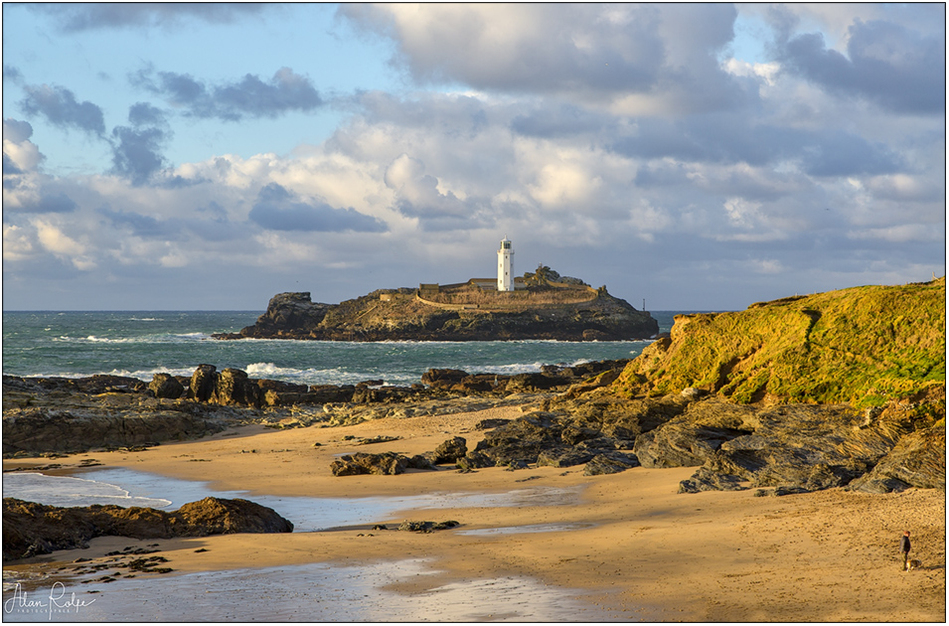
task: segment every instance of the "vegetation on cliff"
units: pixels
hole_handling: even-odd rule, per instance
[[[725,396],[741,404],[763,400],[778,402],[848,403],[857,408],[880,406],[891,400],[919,398],[945,388],[945,292],[945,277],[930,282],[895,286],[865,286],[753,304],[746,311],[711,314],[696,314],[677,317],[670,336],[659,339],[628,365],[613,388],[626,397],[675,393],[691,387]]]

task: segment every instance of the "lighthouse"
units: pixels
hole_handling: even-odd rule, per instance
[[[513,252],[511,241],[506,238],[501,240],[498,252],[498,267],[497,290],[502,292],[509,291],[514,291],[512,260]]]

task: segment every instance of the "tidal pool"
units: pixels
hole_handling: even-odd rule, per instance
[[[207,482],[183,480],[125,468],[109,468],[84,471],[77,477],[50,476],[36,473],[19,472],[3,474],[3,496],[58,506],[87,506],[91,504],[118,504],[122,506],[149,506],[166,510],[175,510],[184,504],[208,497],[248,499],[273,509],[294,524],[294,532],[308,532],[381,522],[401,510],[432,510],[452,508],[529,506],[549,506],[576,503],[579,497],[580,488],[527,487],[496,494],[468,493],[437,493],[420,495],[353,498],[295,497],[250,494],[245,491],[224,491],[212,489]]]
[[[446,581],[439,585],[439,571],[431,569],[427,559],[405,559],[350,566],[321,563],[265,568],[251,568],[115,580],[109,583],[87,582],[93,577],[70,577],[50,573],[44,563],[4,569],[3,621],[76,621],[85,622],[206,621],[463,622],[490,621],[540,622],[569,621],[597,622],[615,620],[617,616],[584,600],[581,591],[549,586],[534,578],[519,576]],[[549,506],[576,502],[581,489],[529,487],[496,494],[446,493],[399,497],[343,498],[281,497],[211,489],[206,482],[183,480],[122,468],[83,471],[80,478],[26,473],[4,474],[3,495],[60,506],[84,506],[95,503],[147,506],[169,510],[205,497],[246,498],[272,508],[295,524],[295,532],[308,532],[384,521],[400,510],[431,510],[466,507]],[[584,526],[575,524],[547,524],[493,529],[475,529],[461,532],[480,535],[567,530]],[[404,581],[426,581],[427,591],[412,594],[398,593],[386,587]]]

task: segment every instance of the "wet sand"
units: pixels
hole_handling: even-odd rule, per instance
[[[441,593],[477,581],[529,580],[586,593],[585,598],[614,619],[668,621],[945,621],[945,491],[918,490],[886,495],[853,494],[839,490],[780,497],[754,497],[754,490],[677,495],[678,482],[692,474],[693,468],[635,469],[609,476],[583,477],[581,468],[483,469],[473,473],[411,471],[403,475],[334,477],[329,468],[336,454],[393,451],[411,455],[431,450],[450,436],[463,435],[471,448],[483,436],[473,425],[483,418],[520,416],[517,406],[474,413],[371,421],[349,427],[275,430],[252,426],[191,442],[164,445],[141,452],[94,453],[59,459],[68,474],[85,458],[95,458],[107,467],[123,467],[183,479],[211,481],[213,488],[283,496],[338,497],[437,495],[440,508],[402,511],[376,523],[398,524],[402,519],[461,522],[459,529],[426,534],[371,530],[371,523],[320,532],[276,535],[236,535],[160,541],[161,553],[179,573],[327,564],[336,568],[379,567],[386,563],[424,563],[429,573],[393,578],[386,589],[403,594]],[[451,493],[504,493],[536,487],[565,489],[580,496],[527,499],[521,506],[475,506],[451,509]],[[42,559],[63,562],[96,556],[137,542],[124,538],[94,539],[90,549],[55,553]],[[914,557],[923,561],[921,570],[900,572],[899,537],[905,527],[913,532]],[[402,436],[398,441],[360,446],[343,437],[371,437],[381,435]],[[465,614],[470,619],[504,619],[503,615],[476,612]],[[4,461],[4,468],[29,465],[30,461]],[[373,621],[401,620],[401,615],[387,614]],[[509,595],[528,590],[515,584]],[[574,612],[562,619],[582,619]]]

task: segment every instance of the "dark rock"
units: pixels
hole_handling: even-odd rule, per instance
[[[402,522],[398,528],[399,531],[405,531],[426,533],[438,530],[442,530],[454,528],[460,525],[457,521],[450,520],[442,522],[422,521],[411,521],[407,520]]]
[[[729,408],[715,423],[715,411],[723,405],[718,401],[708,400],[693,404],[701,418],[692,422],[693,432],[697,432],[703,421],[721,426],[737,426],[754,431],[722,442],[718,450],[706,455],[702,466],[691,479],[682,482],[682,490],[689,492],[713,489],[740,489],[739,483],[750,481],[752,487],[781,487],[811,491],[844,486],[865,473],[896,444],[896,429],[885,421],[868,428],[865,424],[865,416],[846,405],[781,405],[769,408],[745,407],[743,417]],[[681,438],[678,442],[680,448],[693,449],[696,442],[687,438],[689,430],[681,424],[671,422],[659,430],[672,426]],[[692,412],[691,408],[682,418],[688,418]],[[740,425],[733,421],[740,417],[742,421]]]
[[[339,386],[331,385],[311,385],[308,392],[317,396],[314,402],[324,404],[334,402],[351,402],[356,388],[352,385],[343,385]]]
[[[420,379],[422,383],[433,387],[447,389],[460,382],[469,375],[467,372],[455,369],[441,369],[433,368],[425,372]]]
[[[908,434],[900,439],[896,446],[874,466],[871,471],[848,485],[848,489],[870,493],[885,493],[904,490],[912,487],[921,488],[933,488],[946,490],[946,439],[945,428],[940,425]]]
[[[255,382],[262,391],[272,391],[280,393],[305,393],[312,390],[307,385],[269,379],[260,379]]]
[[[481,392],[489,392],[494,390],[499,387],[506,387],[509,377],[496,374],[477,374],[467,376],[457,383],[451,386],[452,391],[467,394]]]
[[[426,454],[415,455],[409,458],[406,463],[407,468],[423,470],[436,470],[438,469],[432,459],[432,453],[424,453]]]
[[[547,376],[541,373],[524,373],[511,376],[507,382],[506,389],[507,392],[532,392],[540,390],[547,390],[555,387],[569,384],[570,380],[563,377],[559,377]]]
[[[138,507],[124,508],[112,505],[97,505],[67,508],[49,506],[10,498],[3,498],[3,561],[25,558],[58,550],[88,547],[89,539],[107,535],[133,537],[138,539],[153,538],[192,537],[243,532],[257,533],[292,532],[294,526],[271,509],[246,500],[209,498],[184,505],[176,511],[170,512]]]
[[[147,388],[151,390],[156,398],[175,399],[181,398],[185,391],[184,387],[175,376],[165,373],[156,373]]]
[[[344,476],[364,474],[394,475],[403,473],[408,465],[409,459],[403,455],[391,452],[378,454],[357,453],[352,455],[344,455],[332,462],[331,467],[332,473],[336,476]]]
[[[203,402],[207,402],[211,397],[214,392],[217,375],[216,366],[208,364],[200,364],[192,375],[190,383],[189,397],[197,401]]]
[[[561,438],[563,442],[569,445],[575,445],[581,441],[593,439],[600,437],[601,435],[600,431],[589,427],[579,426],[571,424],[565,427],[561,433]]]
[[[500,466],[508,465],[513,461],[536,462],[539,454],[544,451],[553,453],[566,451],[569,447],[561,441],[561,435],[563,428],[555,415],[551,413],[539,411],[527,414],[486,433],[485,437],[477,444],[475,451],[480,452],[494,461],[493,465]]]
[[[362,381],[356,384],[357,388],[363,387],[380,386],[384,385],[385,381],[382,379],[371,379],[369,380]]]
[[[361,383],[356,386],[352,398],[352,402],[357,403],[375,403],[396,401],[403,400],[416,394],[418,391],[410,387],[401,387],[391,386],[375,388]]]
[[[457,436],[442,443],[435,449],[432,461],[433,464],[455,463],[460,459],[465,457],[468,451],[465,438]]]
[[[706,402],[691,404],[684,414],[671,420],[654,430],[639,435],[635,441],[634,452],[644,467],[677,467],[701,465],[715,453],[726,441],[753,432],[754,408],[714,399]]]
[[[731,474],[715,472],[704,465],[690,478],[680,482],[678,493],[697,493],[705,491],[738,491],[744,489],[741,477]]]
[[[469,451],[465,457],[457,460],[456,465],[460,470],[467,471],[472,471],[476,469],[496,466],[494,460],[483,453],[479,451]]]
[[[598,454],[586,464],[584,471],[584,475],[588,476],[619,473],[628,469],[639,466],[639,462],[634,456],[625,454],[618,452],[608,454]]]
[[[496,428],[510,422],[512,420],[500,418],[490,418],[481,420],[474,425],[475,430],[487,430]]]
[[[176,441],[192,439],[224,430],[232,423],[226,418],[217,416],[204,406],[187,403],[183,406],[166,406],[160,410],[142,411],[136,407],[121,410],[111,409],[102,410],[78,407],[74,409],[54,409],[41,407],[12,411],[4,410],[3,427],[3,454],[24,456],[50,452],[76,453],[96,448],[123,448],[153,444],[157,441]]]
[[[128,377],[108,375],[94,375],[92,376],[75,379],[75,386],[81,393],[92,394],[97,394],[110,392],[114,393],[131,392],[144,392],[147,387],[145,383],[139,379]]]
[[[237,405],[260,406],[262,391],[256,381],[251,381],[245,371],[233,368],[226,368],[216,377],[213,394],[211,399],[221,405]]]
[[[583,450],[572,448],[566,450],[559,448],[553,451],[544,450],[539,453],[536,460],[537,466],[569,467],[583,464],[592,460],[598,454],[591,450]]]

